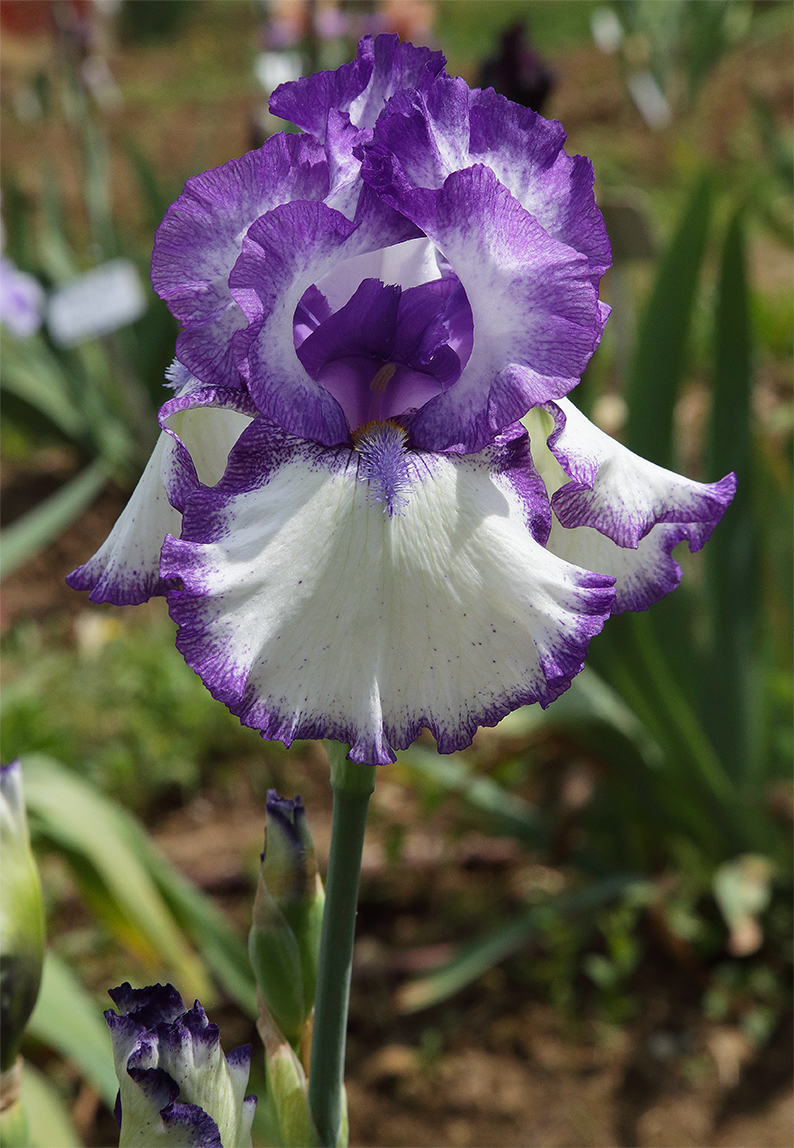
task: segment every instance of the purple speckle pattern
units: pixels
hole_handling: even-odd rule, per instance
[[[260,420],[243,433],[219,487],[194,493],[187,502],[181,539],[166,539],[162,569],[183,584],[168,597],[171,614],[180,627],[177,645],[211,691],[248,725],[277,740],[327,736],[350,743],[353,760],[386,762],[428,727],[444,753],[468,744],[477,725],[493,724],[516,706],[535,701],[547,706],[581,669],[589,639],[601,629],[614,601],[613,578],[578,570],[552,557],[532,535],[545,539],[549,526],[548,499],[529,463],[526,434],[517,427],[478,456],[408,453],[412,484],[409,513],[389,518],[370,505],[362,489],[354,450],[315,447]],[[302,554],[284,547],[284,523],[295,529],[304,522],[314,547]],[[359,658],[363,640],[379,673]],[[393,571],[389,555],[403,557]]]

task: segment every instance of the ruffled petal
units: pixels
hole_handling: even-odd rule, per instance
[[[466,746],[478,725],[492,725],[517,706],[535,701],[548,706],[581,669],[589,639],[600,630],[613,602],[612,579],[571,567],[545,549],[549,512],[544,489],[531,463],[526,437],[514,431],[476,456],[411,454],[412,484],[407,512],[390,517],[370,501],[350,448],[327,449],[289,436],[259,419],[242,435],[219,486],[189,496],[181,540],[167,538],[163,551],[163,574],[181,580],[183,588],[168,595],[171,614],[180,627],[177,646],[211,691],[248,725],[288,744],[295,738],[330,737],[350,744],[353,761],[387,763],[427,725],[444,753]]]
[[[332,111],[346,114],[357,129],[371,129],[385,104],[394,93],[402,89],[427,86],[443,68],[446,61],[442,53],[400,42],[398,35],[384,35],[376,37],[366,36],[359,41],[356,60],[333,71],[322,72],[279,86],[270,98],[269,105],[271,111],[325,142],[329,116]]]
[[[366,147],[361,176],[397,204],[408,190],[416,188],[439,189],[451,173],[480,163],[490,168],[499,180],[550,236],[586,255],[591,279],[596,285],[611,262],[611,251],[603,219],[594,199],[592,165],[584,156],[570,157],[563,148],[567,135],[559,122],[549,121],[489,90],[470,90],[463,80],[441,76],[423,90],[401,91],[392,99],[379,121],[372,143]]]
[[[89,590],[89,600],[124,605],[140,604],[153,596],[165,594],[168,584],[160,577],[159,568],[160,551],[165,536],[180,529],[181,515],[168,502],[161,473],[170,471],[175,448],[173,438],[162,431],[146,467],[131,497],[108,537],[94,556],[66,577],[66,581],[74,590]]]
[[[312,284],[318,286],[334,311],[350,297],[339,298],[340,284],[334,281],[336,272],[341,271],[342,291],[350,285],[354,291],[361,282],[361,257],[375,254],[379,265],[382,261],[381,251],[416,234],[414,226],[390,213],[386,216],[373,204],[361,206],[354,222],[322,203],[303,201],[280,206],[251,225],[230,279],[231,291],[250,324],[240,343],[240,368],[247,381],[248,390],[259,411],[291,433],[331,446],[348,440],[350,431],[342,407],[330,392],[308,374],[295,353],[294,318],[303,295]],[[355,263],[351,274],[344,273],[347,262]]]
[[[532,406],[568,393],[576,384],[600,340],[606,315],[598,300],[586,257],[548,234],[486,167],[478,166],[450,174],[440,190],[411,190],[402,194],[400,206],[441,251],[461,283],[472,311],[474,339],[471,355],[458,383],[420,409],[410,428],[415,444],[425,449],[440,450],[455,448],[469,452],[479,450]]]
[[[137,604],[167,592],[170,584],[159,575],[160,552],[165,536],[181,530],[181,510],[188,493],[203,483],[211,486],[222,476],[231,448],[256,412],[244,392],[234,389],[201,388],[193,378],[161,410],[162,431],[139,482],[107,539],[91,559],[66,577],[67,582],[73,589],[90,591],[88,600],[123,605]]]
[[[593,424],[567,399],[545,406],[555,421],[555,428],[548,441],[548,447],[571,480],[553,493],[552,508],[563,527],[591,526],[623,547],[636,548],[641,540],[659,523],[680,524],[686,527],[685,535],[693,552],[702,547],[725,512],[735,493],[736,475],[730,474],[717,483],[703,484],[667,470],[636,455]]]
[[[244,316],[228,291],[228,276],[241,250],[243,237],[253,221],[276,206],[294,200],[322,200],[329,191],[329,169],[321,144],[309,136],[281,135],[271,137],[262,148],[187,181],[183,192],[168,210],[156,233],[152,262],[152,284],[184,328],[177,340],[177,356],[203,382],[226,386],[240,385],[239,373],[232,357],[232,342],[235,332],[246,326]]]
[[[681,579],[681,568],[671,554],[678,543],[687,541],[692,552],[702,548],[733,498],[737,481],[732,473],[715,484],[702,484],[666,470],[634,454],[588,421],[569,400],[561,400],[532,411],[524,421],[529,428],[534,460],[552,498],[553,522],[548,547],[564,559],[616,577],[616,612],[645,609],[674,589]]]

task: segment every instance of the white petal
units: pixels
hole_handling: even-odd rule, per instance
[[[223,474],[230,450],[252,418],[237,409],[243,401],[236,392],[187,386],[161,409],[162,430],[152,455],[128,503],[103,545],[90,560],[67,577],[67,581],[74,589],[90,591],[89,600],[118,604],[138,604],[155,595],[163,595],[169,587],[159,573],[160,552],[165,536],[181,531],[181,510],[188,493],[200,484],[214,485]],[[191,407],[190,403],[223,402],[226,395],[231,408],[204,405]]]
[[[181,579],[185,589],[168,595],[172,615],[180,626],[179,648],[216,697],[267,738],[330,737],[350,743],[352,759],[374,763],[394,760],[394,749],[409,745],[425,725],[432,730],[443,753],[467,745],[479,724],[492,725],[513,708],[534,700],[546,705],[566,689],[582,665],[588,640],[600,629],[614,599],[610,580],[569,566],[535,542],[527,528],[527,507],[510,478],[498,468],[496,447],[471,456],[417,455],[409,505],[404,515],[389,517],[369,501],[366,483],[357,478],[356,455],[347,448],[325,449],[254,423],[233,453],[226,476],[214,491],[198,491],[188,499],[182,540],[168,538],[163,549],[163,573]]]
[[[593,424],[566,398],[545,405],[558,426],[547,444],[572,481],[553,494],[552,506],[560,522],[566,527],[591,526],[623,547],[634,548],[657,523],[687,524],[692,549],[700,549],[722,516],[735,491],[735,480],[730,476],[718,483],[703,484],[674,473],[635,454]]]
[[[700,484],[642,459],[588,421],[568,399],[562,399],[531,410],[523,421],[529,430],[533,459],[552,499],[553,519],[548,548],[569,562],[616,577],[616,612],[645,609],[678,586],[682,570],[671,554],[678,543],[687,541],[692,552],[701,548],[729,505],[736,485],[732,474],[716,484]]]
[[[125,508],[102,547],[84,564],[67,577],[69,585],[78,590],[90,590],[89,599],[96,602],[110,602],[117,605],[141,603],[156,594],[164,594],[166,587],[159,575],[160,552],[165,535],[181,529],[181,514],[169,504],[160,472],[164,466],[168,471],[176,447],[173,438],[165,432],[161,432],[151,457]]]

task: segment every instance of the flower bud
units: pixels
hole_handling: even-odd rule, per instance
[[[0,954],[0,1025],[3,1037],[0,1070],[5,1074],[14,1064],[23,1032],[37,999],[41,980],[44,951],[44,921],[40,880],[31,849],[24,802],[21,765],[17,760],[9,765],[0,767]]]
[[[268,792],[266,836],[249,937],[249,953],[262,999],[277,1027],[294,1048],[299,1048],[306,1023],[313,1009],[324,895],[318,872],[313,842],[300,797],[290,800],[281,798],[272,790]]]
[[[170,985],[133,989],[127,982],[109,993],[120,1013],[109,1010],[104,1014],[111,1032],[115,1068],[120,1088],[115,1110],[120,1129],[120,1148],[138,1144],[154,1144],[184,1148],[251,1148],[251,1128],[257,1098],[244,1096],[249,1074],[251,1045],[241,1046],[225,1056],[221,1050],[217,1025],[211,1024],[198,1001],[187,1012],[179,993]]]

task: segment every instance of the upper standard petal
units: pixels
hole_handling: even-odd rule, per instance
[[[183,328],[177,340],[177,357],[204,383],[239,387],[241,380],[231,352],[234,333],[244,327],[247,321],[229,292],[229,275],[239,255],[244,237],[253,221],[280,204],[295,200],[322,200],[329,192],[329,169],[323,148],[313,137],[281,134],[270,138],[262,148],[188,180],[182,193],[167,211],[157,231],[152,258],[152,283]]]

